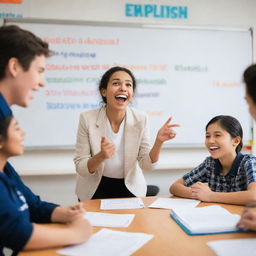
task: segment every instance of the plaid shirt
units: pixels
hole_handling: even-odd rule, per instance
[[[217,192],[233,192],[247,190],[248,184],[252,182],[256,182],[256,157],[251,155],[238,153],[228,174],[223,175],[221,170],[222,168],[221,164],[218,160],[211,157],[207,157],[204,162],[194,169],[188,173],[183,176],[184,184],[189,187],[195,183],[199,181],[204,183],[208,183],[211,190]]]

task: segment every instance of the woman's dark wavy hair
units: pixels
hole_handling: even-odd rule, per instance
[[[206,126],[206,132],[208,127],[208,126],[214,123],[219,123],[222,128],[229,133],[232,138],[239,137],[242,139],[236,148],[236,153],[240,152],[243,146],[243,141],[242,143],[243,136],[243,132],[242,127],[239,121],[235,118],[231,116],[225,115],[218,115],[220,116],[216,116],[210,120]]]
[[[103,75],[100,81],[99,86],[99,91],[101,95],[102,99],[104,103],[107,103],[106,97],[104,97],[101,93],[102,89],[107,89],[107,86],[110,78],[115,72],[122,71],[127,73],[131,76],[133,84],[133,90],[135,93],[136,85],[136,80],[132,72],[128,69],[123,67],[117,66],[115,66],[106,71]]]

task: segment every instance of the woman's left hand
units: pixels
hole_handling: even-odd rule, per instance
[[[157,138],[156,139],[162,143],[164,142],[172,139],[175,138],[176,134],[176,131],[172,129],[174,128],[172,127],[178,127],[181,125],[177,124],[168,124],[171,122],[172,118],[171,116],[159,130],[157,134]]]

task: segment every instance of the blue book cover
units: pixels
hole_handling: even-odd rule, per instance
[[[237,233],[244,232],[246,231],[239,229],[235,230],[231,229],[233,230],[226,230],[218,232],[214,231],[216,232],[193,232],[188,229],[177,217],[173,212],[171,213],[170,214],[171,218],[182,228],[185,232],[186,233],[189,235],[210,235],[215,234],[232,233]]]

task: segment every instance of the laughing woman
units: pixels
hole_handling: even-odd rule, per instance
[[[162,144],[166,141],[174,138],[176,134],[172,128],[179,125],[169,124],[171,120],[170,117],[158,132],[154,145],[151,150],[149,145],[148,122],[145,114],[128,106],[132,100],[136,86],[136,81],[130,70],[122,67],[113,67],[107,71],[102,77],[99,87],[100,93],[105,104],[102,108],[81,113],[77,135],[76,151],[74,161],[76,166],[77,176],[76,192],[79,200],[91,199],[124,197],[145,196],[147,191],[147,185],[142,170],[153,170],[153,164],[157,162]]]

